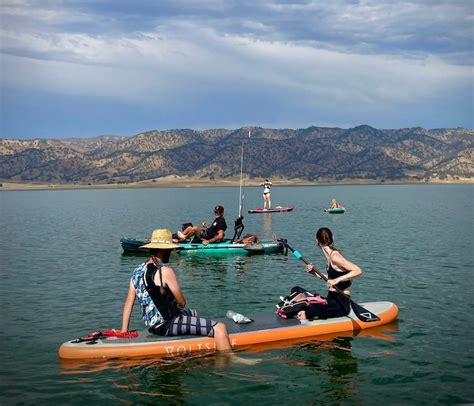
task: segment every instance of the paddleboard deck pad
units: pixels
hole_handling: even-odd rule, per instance
[[[285,212],[289,212],[294,210],[294,207],[278,207],[270,209],[258,208],[252,210],[248,210],[248,213],[272,213]]]
[[[306,321],[300,321],[296,319],[283,319],[272,312],[259,313],[251,316],[254,322],[247,324],[237,324],[228,319],[218,320],[224,322],[227,326],[233,348],[247,347],[258,344],[313,337],[320,335],[357,331],[390,323],[398,317],[398,309],[396,305],[390,302],[371,302],[360,305],[380,317],[379,321],[368,323],[360,321],[352,311],[348,316],[324,320]],[[104,359],[172,355],[201,351],[215,351],[214,338],[195,336],[166,337],[154,335],[143,329],[136,338],[123,338],[111,337],[98,339],[94,341],[77,342],[77,340],[68,341],[62,344],[59,349],[59,356],[63,359]]]

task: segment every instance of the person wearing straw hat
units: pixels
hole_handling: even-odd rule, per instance
[[[185,308],[186,300],[181,289],[175,273],[171,267],[167,266],[171,251],[180,247],[172,241],[172,232],[167,229],[157,229],[153,232],[149,243],[140,247],[149,249],[151,256],[149,260],[136,268],[132,274],[126,299],[124,305],[121,331],[126,333],[129,329],[130,319],[135,300],[136,298],[141,306],[143,320],[151,333],[166,336],[197,335],[214,337],[216,349],[220,351],[231,351],[231,345],[225,324],[199,317],[197,310]]]

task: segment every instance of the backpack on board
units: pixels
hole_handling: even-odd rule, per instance
[[[295,317],[300,311],[308,309],[306,308],[313,304],[328,304],[325,298],[321,297],[319,293],[314,294],[299,287],[292,288],[292,293],[285,297],[280,297],[281,301],[276,305],[276,313],[281,317],[287,319]]]

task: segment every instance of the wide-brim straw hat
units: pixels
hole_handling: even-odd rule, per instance
[[[180,245],[173,242],[172,237],[172,232],[168,229],[155,229],[152,233],[150,240],[150,242],[140,247],[140,248],[157,249],[173,249],[180,248]]]

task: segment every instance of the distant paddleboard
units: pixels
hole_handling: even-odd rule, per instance
[[[325,212],[332,214],[341,214],[345,212],[345,208],[341,207],[337,208],[334,208],[324,209]]]
[[[294,207],[284,207],[278,206],[276,207],[271,209],[257,208],[252,210],[248,210],[248,213],[265,213],[284,212],[289,212],[294,210]]]

